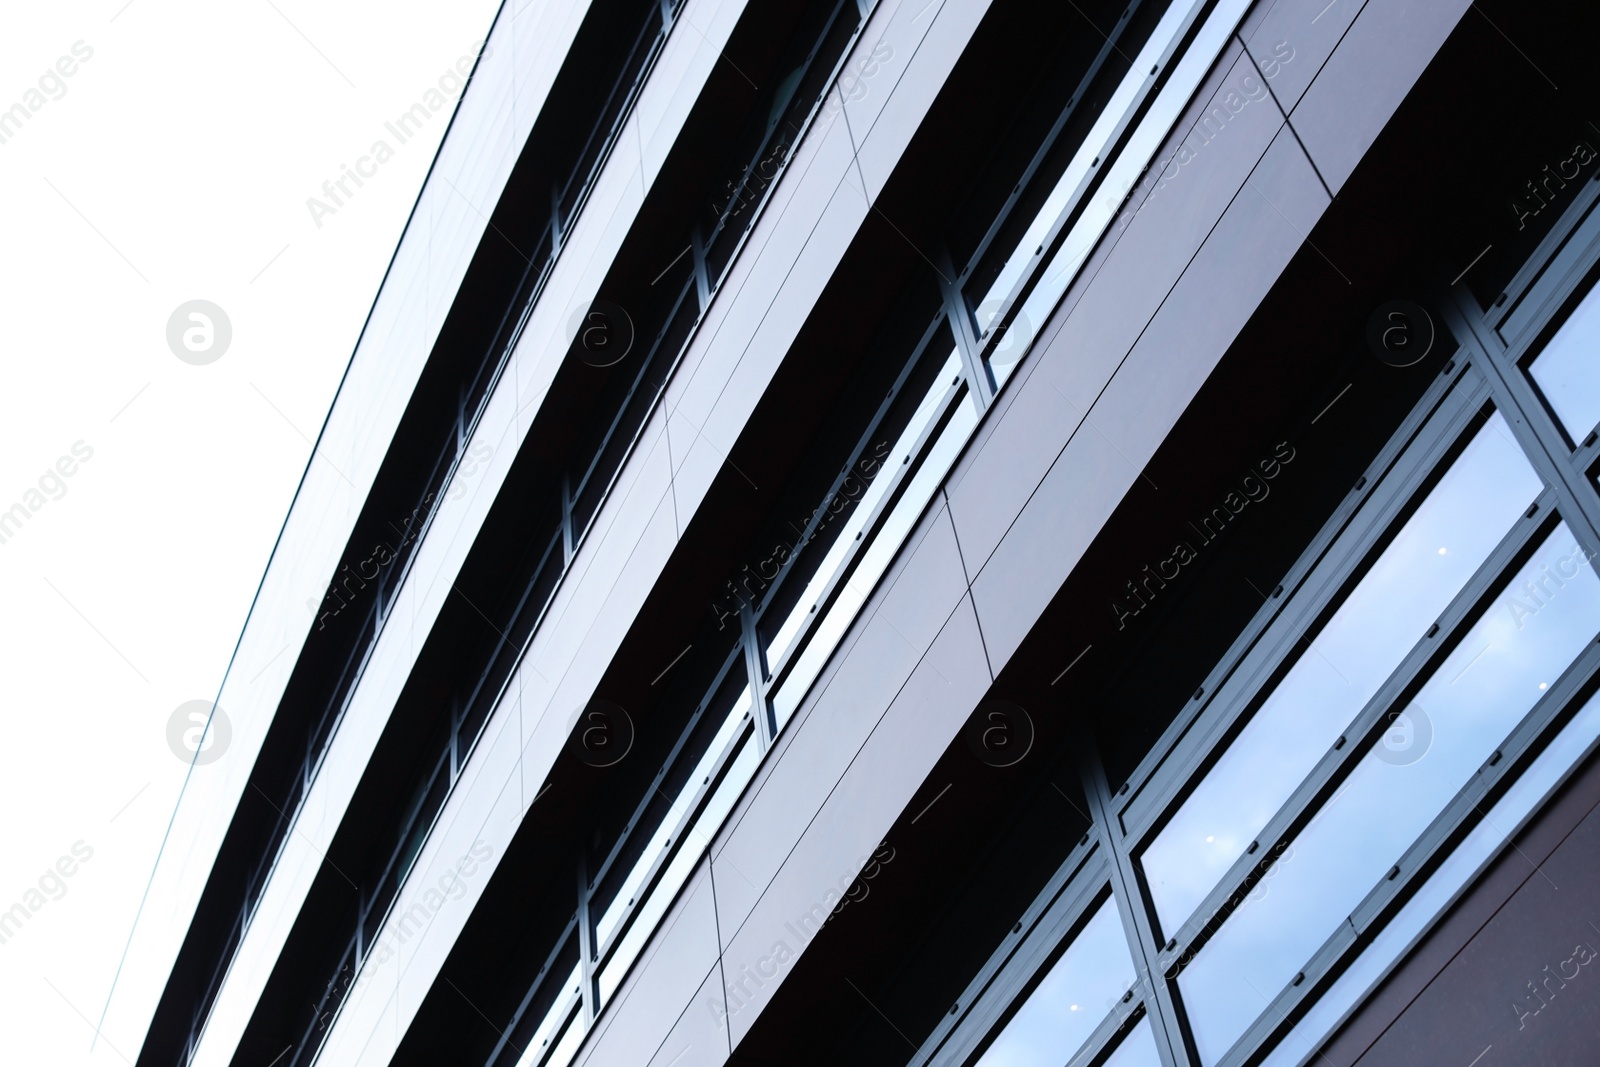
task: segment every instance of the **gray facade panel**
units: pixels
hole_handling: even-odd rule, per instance
[[[720,1007],[722,992],[722,971],[720,965],[713,967],[650,1063],[648,1067],[716,1067],[726,1061],[730,1053],[726,1025],[713,1006]]]
[[[602,1031],[586,1040],[587,1053],[574,1062],[582,1067],[632,1067],[649,1062],[679,1022],[679,1018],[694,999],[717,959],[717,931],[709,863],[702,862],[648,948],[648,957],[640,961],[598,1024]]]
[[[923,536],[911,549],[897,576],[820,697],[790,727],[794,734],[715,854],[719,920],[724,939],[734,936],[933,641],[967,588],[948,515],[942,508],[925,521]]]
[[[1364,0],[1281,0],[1276,4],[1258,5],[1241,28],[1241,37],[1278,103],[1286,112],[1294,109],[1364,5]]]
[[[951,494],[951,508],[967,567],[981,569],[1122,361],[1225,210],[1281,125],[1282,117],[1255,77],[1251,61],[1235,43],[1222,59],[1224,74],[1214,75],[1177,128],[1181,131],[1166,142],[1129,205],[1111,225],[1118,242],[1093,278],[1079,285],[1083,292],[1045,351],[1033,354],[1039,364],[1021,385],[1022,392],[1003,414]],[[1196,146],[1181,157],[1185,144]]]
[[[1186,272],[1024,510],[974,584],[974,597],[996,671],[1002,668],[1204,382],[1319,217],[1328,200],[1303,154],[1286,130],[1280,132]]]
[[[1336,195],[1470,4],[1462,0],[1370,0],[1291,114],[1291,123],[1328,187]]]
[[[730,985],[748,969],[763,969],[762,961],[800,954],[811,940],[992,682],[970,600],[965,598],[874,731],[724,953],[724,970]],[[793,967],[787,962],[739,1003],[728,1004],[731,1042],[736,1048]]]

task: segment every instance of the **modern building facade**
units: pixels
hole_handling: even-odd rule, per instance
[[[504,7],[488,35],[286,521],[218,700],[233,725],[227,759],[193,769],[129,950],[129,971],[167,978],[112,994],[144,1034],[138,1067],[454,1064],[519,1067],[817,1064],[1010,1065],[1590,1064],[1600,1019],[1600,290],[1599,12],[1488,0],[1074,0],[576,0]]]

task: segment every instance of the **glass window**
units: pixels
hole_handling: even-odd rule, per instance
[[[1535,704],[1541,694],[1600,631],[1600,585],[1584,551],[1562,523],[1495,598],[1394,723],[1357,764],[1339,790],[1273,865],[1253,892],[1178,977],[1196,1043],[1205,1064],[1215,1063],[1438,815]]]
[[[637,957],[703,856],[704,852],[755,772],[761,758],[761,752],[751,733],[746,736],[723,778],[697,818],[685,831],[676,853],[640,908],[634,921],[610,959],[604,964],[599,977],[600,1004],[608,1004]]]
[[[682,789],[596,926],[596,943],[605,947],[630,910],[659,857],[670,848],[672,842],[679,839],[679,829],[700,794],[701,787],[716,773],[718,762],[745,723],[745,716],[752,704],[748,684],[742,691],[686,780]]]
[[[1058,1067],[1073,1057],[1137,978],[1129,947],[1114,900],[1108,896],[979,1060],[976,1067]]]
[[[1580,443],[1600,420],[1600,286],[1588,293],[1528,369],[1545,398],[1572,440]]]
[[[1104,1061],[1101,1067],[1160,1067],[1161,1062],[1149,1016],[1147,1014],[1136,1027],[1124,1039],[1111,1056]]]
[[[1319,1046],[1357,1003],[1374,987],[1395,960],[1399,959],[1484,867],[1561,781],[1589,752],[1600,735],[1600,696],[1592,697],[1443,862],[1437,870],[1311,1008],[1263,1062],[1263,1067],[1296,1067]]]
[[[797,709],[834,650],[943,481],[977,423],[978,415],[969,401],[960,404],[930,448],[922,464],[870,543],[860,554],[859,562],[796,660],[795,666],[772,697],[779,730]],[[888,456],[902,455],[941,410],[939,404],[949,387],[949,378],[940,376],[930,389],[927,420],[922,420],[922,408]],[[810,610],[803,597],[795,611]],[[958,358],[952,354],[950,366]]]
[[[1470,578],[1543,487],[1498,412],[1481,429],[1228,748],[1145,851],[1141,860],[1164,932],[1177,931]]]
[[[574,1008],[581,1000],[581,967],[574,967],[565,982],[562,991],[557,993],[556,1001],[540,1024],[528,1046],[517,1062],[517,1067],[534,1067],[542,1063],[553,1064],[570,1060],[573,1049],[566,1049],[567,1045],[583,1035],[582,1024],[573,1024],[558,1038],[558,1030],[574,1016]],[[545,1054],[554,1046],[559,1052],[545,1061]]]
[[[766,648],[767,663],[776,670],[840,568],[848,565],[862,532],[874,516],[883,497],[895,482],[895,468],[901,463],[892,457],[909,456],[923,433],[942,411],[941,401],[960,369],[959,355],[953,352],[935,375],[932,385],[883,460],[884,470],[879,471],[853,509],[852,515],[833,543],[792,610]]]

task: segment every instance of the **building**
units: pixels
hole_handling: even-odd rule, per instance
[[[1011,1065],[1587,1064],[1600,1015],[1600,699],[1599,294],[1597,12],[1490,0],[1074,0],[584,0],[499,13],[308,466],[218,700],[233,725],[229,758],[192,773],[129,954],[172,964],[165,984],[119,991],[118,1010],[149,1018],[138,1067],[452,1064],[515,1067],[819,1064]]]

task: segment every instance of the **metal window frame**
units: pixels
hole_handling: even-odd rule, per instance
[[[1000,945],[967,990],[973,1006],[937,1029],[910,1063],[915,1067],[968,1064],[1066,944],[1043,942],[1044,930],[1070,932],[1072,923],[1041,924],[1038,918],[1062,903],[1065,878],[1079,898],[1109,889],[1116,896],[1136,963],[1144,957],[1137,1004],[1073,1058],[1073,1067],[1109,1055],[1118,1033],[1131,1030],[1141,1008],[1151,1014],[1164,1064],[1199,1064],[1176,984],[1177,964],[1206,917],[1243,890],[1261,852],[1246,853],[1166,942],[1156,947],[1155,906],[1136,863],[1138,857],[1305,648],[1304,636],[1336,610],[1401,524],[1454,460],[1489,411],[1499,411],[1545,487],[1417,644],[1256,838],[1259,845],[1290,839],[1310,820],[1379,734],[1385,711],[1427,681],[1508,580],[1560,521],[1591,554],[1600,554],[1600,426],[1574,445],[1549,408],[1526,369],[1578,302],[1600,266],[1600,185],[1590,181],[1490,309],[1480,308],[1466,290],[1440,283],[1432,298],[1460,345],[1453,357],[1258,612],[1208,674],[1205,683],[1114,795],[1090,739],[1084,738],[1084,780],[1095,818],[1090,838],[1095,864],[1076,852],[1026,912],[1024,941]],[[1600,640],[1590,641],[1397,861],[1214,1066],[1245,1067],[1263,1058],[1529,765],[1565,722],[1600,688]],[[1308,1065],[1320,1055],[1315,1047],[1299,1060]]]

